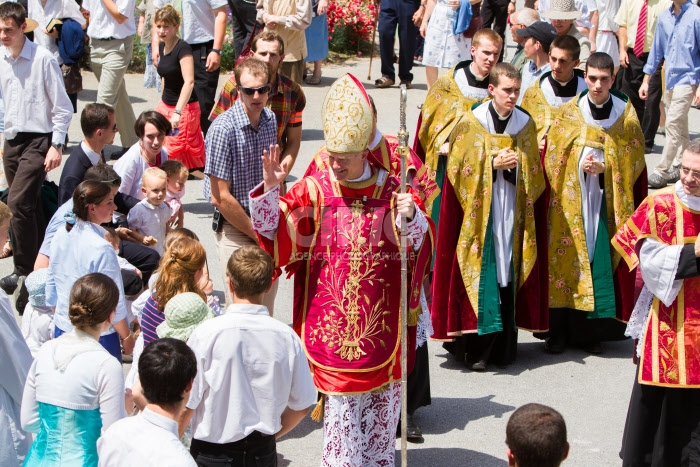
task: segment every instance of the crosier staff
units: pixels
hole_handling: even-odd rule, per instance
[[[401,463],[402,467],[407,467],[407,419],[408,415],[407,406],[407,344],[408,282],[407,257],[407,233],[406,229],[407,221],[406,215],[402,213],[400,230],[401,256]],[[409,153],[408,140],[409,135],[406,128],[406,114],[407,88],[405,84],[400,85],[400,129],[398,133],[398,146],[396,150],[401,157],[400,162],[400,184],[401,194],[406,194],[407,174],[407,157]]]

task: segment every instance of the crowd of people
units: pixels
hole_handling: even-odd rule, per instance
[[[471,371],[481,372],[516,361],[519,330],[535,333],[547,353],[558,354],[575,345],[595,355],[604,352],[603,342],[633,337],[638,375],[634,381],[620,453],[624,466],[690,465],[699,454],[700,413],[695,324],[700,268],[700,139],[689,140],[688,111],[700,102],[700,9],[689,0],[551,1],[515,10],[515,3],[384,0],[379,16],[382,77],[374,83],[379,89],[394,85],[394,33],[400,29],[399,79],[409,87],[416,35],[425,35],[424,60],[429,90],[422,107],[413,148],[400,148],[398,137],[381,133],[376,105],[356,76],[345,74],[331,85],[321,107],[324,142],[298,183],[286,185],[301,148],[305,60],[315,64],[307,85],[319,84],[324,50],[317,43],[328,2],[261,0],[254,9],[245,1],[232,3],[238,64],[216,97],[228,3],[219,0],[141,3],[85,0],[80,9],[72,0],[29,1],[29,13],[18,3],[0,3],[0,91],[3,97],[3,166],[9,188],[0,209],[0,245],[11,239],[14,272],[0,280],[0,344],[4,356],[0,373],[0,465],[277,465],[276,442],[309,415],[323,424],[322,466],[393,466],[401,409],[401,333],[407,332],[407,437],[415,442],[423,436],[412,415],[431,402],[427,341],[434,338]],[[507,462],[521,467],[559,465],[569,454],[564,418],[552,408],[529,403],[513,413],[506,428]],[[80,53],[67,53],[72,32],[90,37],[90,64],[99,82],[97,99],[83,107],[79,121],[84,138],[63,165],[58,188],[47,197],[46,174],[59,167],[78,92],[69,80]],[[213,205],[212,230],[225,282],[225,304],[215,295],[205,247],[185,223],[183,199],[189,175],[200,170],[204,177],[204,197]],[[162,86],[157,109],[134,115],[123,81],[137,28],[133,11],[142,11],[138,29],[149,50],[144,86]],[[291,327],[272,317],[282,268],[294,282]],[[644,156],[653,146],[663,98],[666,115],[666,142],[660,165],[648,171]],[[119,131],[124,151],[115,164],[106,163],[103,152]],[[503,61],[506,18],[518,48],[510,64]],[[401,153],[406,155],[407,187],[401,187]],[[401,283],[402,256],[409,266],[408,283]],[[126,378],[121,366],[125,354],[134,362]],[[19,326],[7,295],[15,292]],[[409,328],[400,329],[404,308]]]

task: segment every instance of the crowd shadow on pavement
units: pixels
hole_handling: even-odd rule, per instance
[[[631,359],[633,344],[633,340],[624,340],[603,342],[604,351],[602,354],[594,355],[576,347],[569,347],[562,354],[550,354],[544,351],[544,341],[522,342],[518,344],[517,360],[503,369],[490,363],[486,373],[516,376],[524,372],[548,366],[571,362],[585,365],[587,360],[591,358],[614,359]],[[443,362],[438,365],[442,368],[456,370],[466,373],[474,373],[462,363],[458,361],[448,351],[441,351],[435,356],[444,358]]]
[[[506,461],[484,453],[467,449],[457,448],[444,448],[408,449],[408,464],[418,466],[462,467],[476,466],[483,467],[504,467],[508,465]],[[397,450],[395,456],[395,466],[401,466],[401,452]],[[505,445],[504,447],[504,458],[505,456]]]
[[[456,398],[440,397],[432,397],[430,406],[424,410],[418,409],[414,415],[416,422],[426,436],[446,434],[454,430],[464,430],[469,423],[487,417],[501,418],[506,414],[513,411],[516,407],[492,401],[494,394],[478,398],[470,398],[460,397]]]

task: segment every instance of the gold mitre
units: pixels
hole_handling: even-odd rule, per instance
[[[363,86],[358,79],[351,74],[345,74],[334,82],[324,99],[322,110],[322,119],[325,142],[327,150],[331,152],[353,154],[362,152],[366,149],[372,132],[373,118],[368,96]]]

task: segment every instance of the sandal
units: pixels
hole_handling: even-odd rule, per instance
[[[1,253],[0,254],[0,259],[8,258],[9,257],[13,256],[13,253],[11,244],[8,240],[4,246]]]
[[[312,75],[307,78],[305,82],[309,85],[317,85],[321,83],[322,79],[322,77],[320,76],[316,76]]]
[[[388,88],[394,85],[395,81],[386,77],[382,77],[379,79],[375,80],[375,87],[380,88]]]

